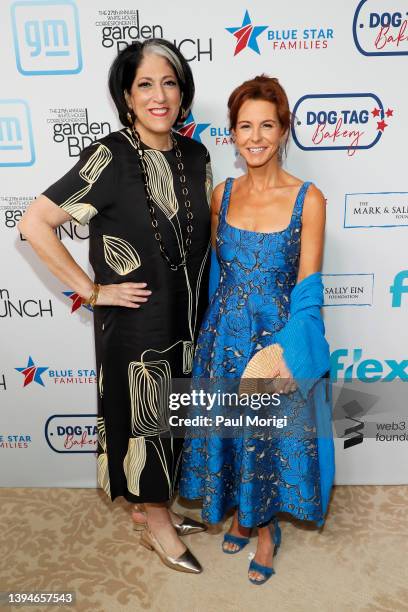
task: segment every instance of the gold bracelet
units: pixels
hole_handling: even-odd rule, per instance
[[[89,298],[88,299],[83,301],[84,306],[85,305],[89,305],[92,307],[94,307],[97,301],[99,295],[100,287],[101,285],[97,283],[94,283],[92,292]]]

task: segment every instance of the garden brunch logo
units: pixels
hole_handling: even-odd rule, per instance
[[[359,52],[366,56],[385,56],[408,55],[408,37],[407,4],[401,0],[362,0],[356,10],[353,22],[353,35],[355,44]]]
[[[376,145],[380,140],[394,117],[394,109],[385,107],[377,95],[370,93],[339,93],[335,94],[313,94],[305,95],[298,100],[293,110],[292,133],[294,141],[299,148],[305,151],[340,150],[347,151],[348,156],[353,156],[357,150],[368,149]]]

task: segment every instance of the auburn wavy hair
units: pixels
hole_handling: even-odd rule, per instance
[[[248,100],[264,100],[275,104],[279,121],[282,128],[285,134],[284,145],[286,151],[292,117],[286,92],[277,79],[263,74],[244,82],[232,91],[228,101],[228,109],[230,129],[236,129],[239,111],[243,104]]]

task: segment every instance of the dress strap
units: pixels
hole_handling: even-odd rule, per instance
[[[312,183],[311,181],[307,181],[302,184],[299,190],[295,203],[293,211],[293,218],[301,219],[302,215],[305,196],[309,187]]]
[[[226,217],[230,199],[234,178],[228,177],[225,182],[224,190],[220,208],[219,217],[221,221],[225,222]]]

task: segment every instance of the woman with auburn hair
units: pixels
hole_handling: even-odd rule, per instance
[[[194,379],[239,380],[254,356],[275,351],[275,362],[263,376],[274,379],[275,389],[280,392],[279,412],[287,417],[287,427],[278,435],[265,428],[255,433],[240,429],[233,437],[208,434],[185,439],[180,494],[191,499],[203,498],[203,519],[210,523],[218,523],[229,509],[235,509],[231,526],[223,541],[223,552],[236,554],[248,543],[252,528],[258,527],[258,542],[255,556],[250,564],[248,576],[252,584],[263,584],[273,574],[272,559],[280,546],[281,533],[277,518],[277,512],[287,512],[300,519],[323,523],[334,473],[333,444],[329,426],[331,412],[324,375],[329,371],[329,352],[320,311],[323,300],[323,289],[320,276],[325,226],[325,199],[317,187],[288,173],[281,164],[288,140],[291,118],[287,96],[277,79],[262,75],[245,82],[233,91],[228,102],[230,125],[237,150],[246,162],[248,172],[237,179],[229,178],[214,189],[211,206],[213,255],[210,279],[212,294],[198,340],[193,368]],[[325,428],[324,439],[318,439]]]

